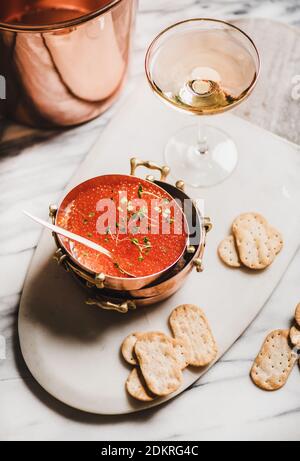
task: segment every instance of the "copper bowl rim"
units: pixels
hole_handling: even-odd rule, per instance
[[[153,281],[159,278],[173,268],[184,255],[186,251],[189,244],[189,237],[187,234],[185,244],[183,250],[177,259],[170,265],[160,271],[146,276],[140,277],[128,278],[130,277],[118,277],[114,276],[104,273],[105,277],[108,282],[112,281],[123,283],[138,282],[142,282],[144,287]],[[79,187],[92,181],[105,177],[121,177],[133,179],[134,178],[141,182],[153,184],[161,190],[166,194],[173,200],[174,198],[171,194],[164,189],[157,182],[159,181],[151,181],[131,175],[127,174],[108,174],[106,175],[101,175],[93,177],[81,182],[75,186],[65,194],[57,208],[57,212],[55,218],[55,224],[57,224],[57,219],[61,208],[64,202],[72,192],[73,192]],[[96,276],[98,274],[96,272],[92,271],[82,264],[73,256],[71,252],[64,243],[61,237],[57,233],[56,236],[60,246],[67,252],[68,256],[76,266],[78,266],[81,270],[86,272],[92,276]],[[181,210],[183,216],[187,226],[187,220],[185,215],[183,211]]]
[[[107,12],[116,6],[120,3],[129,0],[110,0],[107,4],[97,9],[85,14],[83,14],[78,17],[71,20],[59,22],[51,24],[34,26],[36,25],[13,24],[15,23],[10,24],[4,22],[0,22],[0,30],[15,32],[24,32],[22,33],[31,32],[51,32],[58,31],[62,30],[66,28],[71,28],[80,25],[98,17],[99,16]]]

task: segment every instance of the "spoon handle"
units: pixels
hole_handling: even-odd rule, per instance
[[[112,255],[108,250],[101,246],[83,237],[73,233],[65,229],[58,226],[54,225],[39,218],[34,216],[27,211],[23,210],[23,212],[25,215],[44,227],[60,235],[84,245],[91,249],[92,249],[106,255],[107,256],[112,259]]]

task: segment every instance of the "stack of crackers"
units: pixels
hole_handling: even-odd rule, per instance
[[[281,388],[285,385],[292,370],[296,362],[300,356],[300,303],[296,306],[295,317],[295,323],[290,330],[275,330],[268,335],[255,361],[251,371],[251,377],[254,383],[263,390],[273,391]],[[300,367],[300,359],[299,364]]]
[[[276,257],[283,247],[283,238],[279,231],[272,227],[264,217],[258,213],[245,213],[238,216],[234,221],[232,225],[232,234],[224,239],[220,244],[218,248],[218,253],[222,261],[227,265],[231,267],[239,267],[243,266],[253,270],[259,270],[264,269],[272,264]]]
[[[134,366],[126,382],[127,392],[134,398],[141,401],[151,401],[160,397],[166,396],[178,390],[182,384],[183,379],[182,372],[187,366],[204,367],[210,364],[217,358],[218,349],[204,312],[196,305],[180,305],[171,313],[169,321],[173,336],[169,336],[161,332],[135,333],[128,336],[123,342],[121,349],[125,361]]]
[[[217,346],[204,312],[197,305],[185,304],[174,309],[170,315],[169,322],[173,337],[161,332],[133,333],[124,339],[121,349],[122,354],[127,363],[134,366],[126,382],[127,392],[135,399],[146,402],[165,396],[177,391],[183,383],[183,371],[187,366],[204,367],[209,365],[216,360],[218,352]],[[218,247],[219,256],[224,263],[231,267],[244,267],[254,270],[261,270],[271,265],[283,247],[283,238],[279,231],[272,227],[264,217],[258,213],[245,213],[238,216],[232,224],[232,234],[223,240]],[[251,371],[251,377],[255,384],[264,390],[276,390],[284,386],[299,356],[300,350],[300,304],[296,307],[295,323],[290,330],[276,330],[268,335],[255,361]]]

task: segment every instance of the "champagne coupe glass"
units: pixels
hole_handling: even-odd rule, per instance
[[[206,120],[212,115],[221,113],[231,109],[242,102],[250,93],[256,84],[260,68],[259,54],[253,41],[239,28],[220,20],[198,18],[183,21],[171,26],[159,34],[153,41],[147,51],[145,65],[147,78],[153,91],[167,104],[186,113],[198,116],[198,126],[188,126],[175,133],[168,142],[165,151],[165,158],[174,175],[181,178],[188,184],[195,187],[207,187],[222,182],[234,171],[238,160],[238,154],[234,142],[223,130],[206,124]]]

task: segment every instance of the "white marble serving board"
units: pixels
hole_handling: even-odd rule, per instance
[[[210,118],[210,123],[221,127],[233,137],[238,147],[240,158],[238,167],[229,180],[211,189],[186,189],[195,198],[203,197],[205,203],[205,213],[211,217],[214,227],[209,235],[205,260],[205,271],[201,274],[193,272],[182,289],[170,299],[156,306],[139,309],[126,315],[102,311],[84,304],[86,294],[63,269],[58,268],[52,260],[55,247],[50,234],[46,230],[40,241],[28,274],[21,302],[19,317],[19,333],[22,352],[29,369],[38,382],[51,394],[68,405],[89,412],[103,414],[123,414],[160,404],[168,399],[158,399],[152,403],[142,404],[129,399],[123,386],[131,368],[124,363],[119,352],[120,345],[124,337],[132,331],[159,330],[168,332],[167,320],[172,308],[181,303],[196,303],[206,311],[219,346],[220,356],[230,347],[254,319],[280,280],[299,245],[300,217],[299,203],[300,195],[300,156],[298,147],[235,116],[225,115]],[[165,106],[154,97],[143,80],[136,91],[130,96],[119,113],[113,120],[79,169],[68,188],[87,178],[107,173],[129,173],[129,157],[135,156],[163,163],[163,148],[169,136],[176,130],[194,120]],[[251,210],[261,212],[283,233],[285,241],[284,248],[272,266],[265,271],[252,273],[226,268],[218,259],[216,249],[220,240],[227,235],[233,218],[241,212]],[[207,370],[187,369],[184,373],[184,384],[178,393],[187,388]]]

